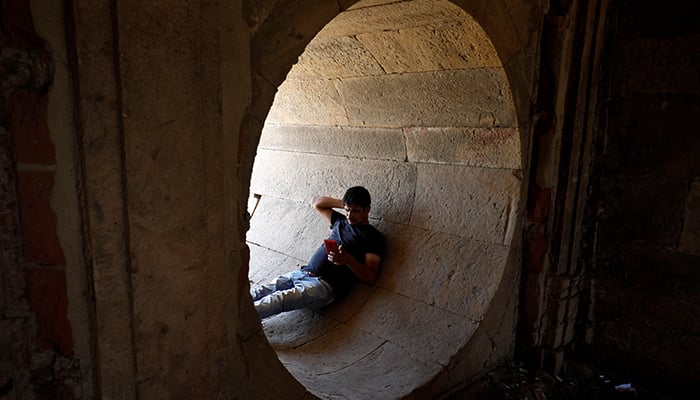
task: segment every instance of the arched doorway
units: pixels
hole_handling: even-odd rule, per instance
[[[325,225],[313,223],[313,210],[305,203],[315,194],[341,195],[344,188],[358,183],[367,186],[374,195],[373,222],[387,234],[390,250],[376,287],[362,287],[340,305],[321,313],[298,311],[271,318],[264,323],[266,335],[283,364],[310,392],[322,396],[401,398],[452,368],[489,311],[507,270],[513,270],[515,255],[523,172],[521,135],[507,72],[492,41],[474,18],[448,1],[374,2],[359,2],[328,23],[308,45],[280,87],[265,122],[250,187],[259,199],[247,239],[251,250],[251,281],[258,282],[302,265],[324,235]],[[262,82],[274,82],[285,72],[278,52],[262,52],[266,43],[254,40],[254,62]],[[257,92],[271,97],[273,88],[263,83]]]

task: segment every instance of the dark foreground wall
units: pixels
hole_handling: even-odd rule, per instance
[[[592,255],[592,269],[595,324],[593,343],[594,352],[599,359],[640,383],[656,382],[666,393],[678,392],[700,381],[700,306],[700,95],[700,78],[698,72],[700,61],[700,26],[697,22],[698,6],[696,1],[675,0],[664,4],[648,1],[611,2],[608,37],[608,55],[611,68],[606,80],[610,85],[601,102],[608,108],[601,115],[602,134],[598,143],[598,160],[593,193],[597,197],[591,225],[595,230],[595,249]]]

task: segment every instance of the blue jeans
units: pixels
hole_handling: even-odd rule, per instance
[[[308,272],[301,270],[296,270],[280,276],[269,283],[251,289],[250,293],[256,310],[261,319],[276,314],[302,308],[319,308],[331,303],[335,297],[330,285],[318,277],[311,276]]]

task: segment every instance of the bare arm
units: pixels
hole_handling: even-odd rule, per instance
[[[324,196],[317,196],[312,199],[312,204],[313,206],[325,221],[329,224],[331,224],[331,216],[334,208],[343,208],[344,206],[342,199]]]
[[[342,246],[341,244],[338,254],[331,252],[328,256],[328,260],[337,265],[347,265],[358,278],[368,284],[374,284],[378,276],[381,259],[379,255],[372,253],[366,253],[365,256],[364,264],[356,260],[353,256],[348,253],[343,252]]]

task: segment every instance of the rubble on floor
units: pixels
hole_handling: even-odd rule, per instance
[[[671,397],[656,393],[644,388],[633,382],[627,382],[622,379],[610,377],[591,366],[586,364],[576,364],[569,367],[565,375],[555,376],[539,371],[533,371],[511,364],[494,369],[478,380],[457,391],[452,392],[440,399],[447,400],[474,399],[483,400],[551,400],[555,399],[578,400],[671,400]]]

